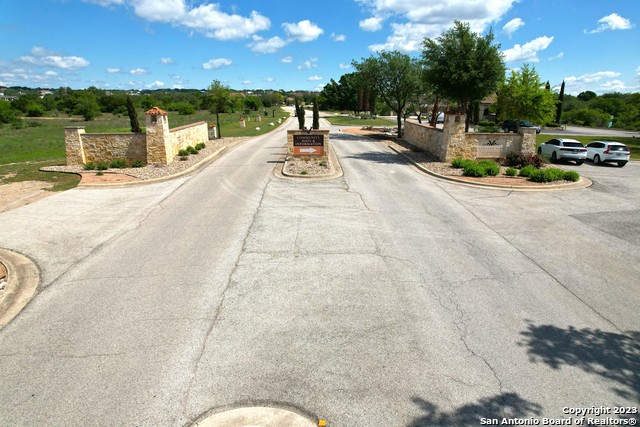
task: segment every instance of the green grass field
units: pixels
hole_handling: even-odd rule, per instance
[[[323,118],[327,119],[332,125],[349,126],[395,126],[395,120],[385,119],[387,118],[365,119],[360,119],[360,117],[352,116],[328,116]]]
[[[0,184],[5,183],[32,180],[49,182],[53,184],[52,192],[74,188],[79,182],[79,177],[71,174],[40,172],[39,168],[52,165],[62,165],[66,163],[66,157],[64,137],[64,127],[83,126],[87,133],[103,133],[130,132],[129,116],[115,116],[111,114],[103,114],[92,121],[86,122],[81,117],[58,116],[35,118],[24,118],[22,129],[9,125],[0,125]],[[273,119],[272,114],[273,110],[269,110],[269,117],[264,116],[261,122],[255,122],[256,113],[249,115],[250,119],[244,129],[240,127],[240,114],[220,114],[220,121],[223,137],[257,136],[266,133],[277,127],[277,118],[287,119],[290,114],[278,108]],[[215,123],[215,116],[208,111],[199,111],[191,115],[181,115],[169,111],[169,126],[173,128],[201,121]],[[138,116],[140,123],[144,127],[144,113],[139,111]],[[269,126],[270,121],[275,123],[274,127]],[[260,131],[256,131],[255,127],[261,127]]]
[[[631,158],[640,160],[640,138],[632,138],[628,137],[624,138],[614,137],[584,136],[547,135],[539,134],[536,137],[536,149],[542,143],[554,138],[568,138],[577,140],[586,145],[594,141],[613,141],[625,144],[631,150]]]

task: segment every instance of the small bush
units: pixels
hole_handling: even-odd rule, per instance
[[[100,171],[103,171],[108,169],[109,168],[109,164],[106,162],[97,162],[96,165],[96,169]]]
[[[538,169],[533,166],[534,165],[525,165],[520,171],[519,175],[526,178],[530,177],[531,173],[532,173]]]
[[[506,166],[522,168],[528,165],[532,165],[537,168],[541,168],[544,164],[543,159],[539,155],[530,153],[515,153],[511,152],[506,155],[505,162]]]
[[[518,172],[517,169],[510,167],[505,172],[507,176],[512,176],[510,177],[516,176]]]
[[[206,144],[204,143],[199,143],[194,147],[198,150],[201,150],[205,148],[206,146]]]
[[[520,167],[522,166],[521,161],[521,155],[518,153],[510,152],[506,154],[505,161],[505,165],[511,167]]]
[[[463,175],[473,177],[484,177],[488,174],[487,173],[486,169],[481,165],[475,162],[470,162],[465,165]]]
[[[184,157],[188,156],[189,154],[189,152],[185,149],[180,149],[178,153],[179,156]]]
[[[190,154],[198,154],[199,150],[192,146],[188,146],[186,149],[186,151]]]
[[[84,170],[92,170],[96,169],[96,166],[94,162],[87,162],[83,167]]]
[[[127,166],[127,162],[123,159],[112,159],[110,163],[110,167],[113,168],[119,169],[126,168]]]
[[[564,174],[564,179],[568,181],[576,182],[580,180],[580,175],[578,172],[574,171],[566,171]]]
[[[491,176],[495,176],[499,175],[500,171],[500,169],[499,165],[495,162],[491,160],[483,160],[479,162],[478,161],[478,165],[484,169],[487,175]]]
[[[561,169],[557,168],[549,168],[545,169],[534,170],[530,175],[528,179],[534,182],[551,182],[560,180],[564,180],[565,171]]]
[[[460,158],[454,158],[451,162],[451,166],[455,168],[464,168],[466,164],[472,163],[476,163],[472,160]]]
[[[140,168],[145,166],[145,162],[141,160],[137,159],[132,161],[131,162],[131,167],[134,168]]]
[[[481,128],[482,127],[496,126],[496,123],[492,121],[486,120],[482,120],[478,122],[478,124]]]
[[[555,122],[548,122],[547,124],[546,122],[546,127],[554,128],[558,128],[559,126],[559,124]]]
[[[303,170],[299,173],[302,175],[306,175],[309,173],[305,170]]]
[[[184,161],[188,160],[188,154],[186,155],[182,155],[178,158],[182,161]]]
[[[100,171],[97,171],[95,175],[97,176],[101,176],[105,174],[104,173],[102,170],[98,170]]]

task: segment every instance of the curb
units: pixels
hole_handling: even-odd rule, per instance
[[[329,155],[332,165],[335,165],[335,171],[329,174],[323,175],[308,176],[302,175],[292,175],[285,172],[284,168],[286,164],[286,159],[274,169],[274,174],[281,179],[310,181],[319,180],[331,180],[343,176],[343,170],[331,143],[328,144],[329,150]]]
[[[482,183],[473,182],[439,174],[431,171],[425,168],[406,155],[394,148],[395,147],[387,146],[392,150],[406,159],[414,166],[421,171],[432,177],[460,185],[486,189],[518,191],[527,192],[558,191],[564,190],[579,189],[590,187],[593,183],[591,180],[585,177],[581,176],[579,182],[564,184],[550,184],[543,187],[531,186],[527,187],[496,184]]]
[[[0,259],[7,269],[7,281],[6,288],[0,292],[0,329],[9,324],[32,299],[36,293],[40,280],[40,272],[35,263],[29,258],[19,253],[9,250],[0,248]]]

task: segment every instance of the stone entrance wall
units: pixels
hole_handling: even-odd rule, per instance
[[[65,140],[68,165],[82,165],[88,162],[109,162],[115,159],[140,160],[150,164],[168,164],[172,162],[179,150],[200,143],[206,143],[209,139],[209,130],[206,122],[199,122],[169,130],[167,112],[155,107],[145,113],[146,134],[127,133],[109,134],[87,134],[84,127],[65,127]]]
[[[407,120],[405,124],[404,139],[428,153],[433,155],[441,161],[449,162],[456,157],[470,159],[487,158],[502,159],[510,152],[527,152],[534,153],[536,141],[535,130],[521,127],[518,134],[508,133],[465,133],[465,126],[466,116],[462,114],[458,115],[446,114],[443,129],[434,128],[426,124],[421,124],[414,121]]]

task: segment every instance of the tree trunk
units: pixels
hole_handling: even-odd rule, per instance
[[[435,127],[436,127],[439,107],[439,96],[437,96],[435,101],[430,122],[430,126]]]
[[[397,134],[398,138],[402,138],[402,115],[401,111],[398,111],[397,114]]]
[[[217,127],[218,139],[222,138],[221,131],[219,116],[219,112],[217,110],[216,113],[216,117]]]

